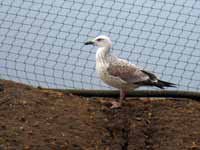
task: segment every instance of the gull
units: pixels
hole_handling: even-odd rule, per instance
[[[134,64],[131,63],[126,60],[120,58],[111,53],[110,51],[112,47],[112,43],[109,37],[105,36],[106,35],[101,35],[89,41],[85,42],[85,45],[94,45],[98,47],[96,54],[96,70],[98,74],[103,81],[110,86],[111,86],[120,90],[120,99],[117,103],[117,101],[112,102],[112,104],[111,108],[117,108],[121,107],[122,103],[122,102],[125,98],[128,91],[133,90],[139,87],[144,86],[153,86],[157,87],[161,89],[164,89],[164,87],[173,87],[176,85],[175,84],[168,82],[160,80],[157,76],[150,72],[145,70],[141,69]]]

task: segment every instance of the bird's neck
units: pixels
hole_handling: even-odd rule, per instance
[[[110,53],[110,48],[104,47],[102,47],[98,48],[98,49],[96,53],[96,65],[98,69],[99,65],[102,66],[106,67],[109,63],[108,60],[108,56],[110,55],[109,51]]]
[[[96,53],[96,58],[98,59],[100,56],[102,58],[107,56],[108,54],[109,56],[110,48],[106,47],[102,47],[98,48],[98,49]]]

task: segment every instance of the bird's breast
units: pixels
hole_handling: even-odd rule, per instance
[[[124,81],[118,77],[114,76],[109,74],[108,69],[110,63],[112,63],[108,61],[111,60],[107,58],[110,56],[105,55],[104,51],[101,49],[99,49],[96,54],[96,70],[98,75],[100,76],[101,80],[102,80],[107,84],[113,87],[120,89],[122,88],[123,89],[132,89],[133,87],[133,85],[130,85],[128,84]]]
[[[124,81],[117,77],[110,75],[107,69],[108,67],[107,65],[97,62],[96,63],[96,70],[101,79],[102,80],[107,84],[115,88],[122,89],[120,88],[125,89],[132,89],[133,87],[133,85],[129,85]]]

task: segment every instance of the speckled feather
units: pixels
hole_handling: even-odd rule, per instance
[[[141,71],[141,69],[125,60],[124,60],[112,55],[110,55],[107,60],[109,65],[108,66],[107,70],[110,75],[117,77],[121,79],[130,84],[130,83],[132,84],[137,83],[141,81],[148,80],[149,78],[149,76]]]

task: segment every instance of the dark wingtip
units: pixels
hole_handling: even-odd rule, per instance
[[[176,84],[168,82],[166,82],[167,84],[167,86],[172,87],[177,87]]]
[[[160,80],[159,79],[156,86],[160,88],[164,89],[164,87],[177,87],[176,84],[164,81]]]

